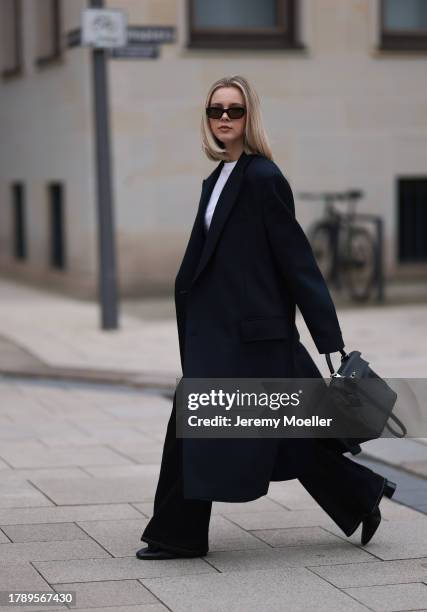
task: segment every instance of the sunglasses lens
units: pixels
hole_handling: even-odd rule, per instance
[[[206,113],[208,117],[214,119],[220,119],[223,113],[224,112],[222,108],[214,107],[209,107],[206,109]]]
[[[206,113],[209,118],[216,119],[220,119],[224,113],[224,109],[221,107],[206,107]],[[236,119],[240,118],[244,115],[245,111],[245,107],[231,107],[226,111],[228,115],[231,119]]]
[[[233,119],[237,119],[242,117],[244,113],[244,108],[240,107],[233,107],[229,109],[229,117]]]

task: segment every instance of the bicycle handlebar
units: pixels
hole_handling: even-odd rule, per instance
[[[326,202],[337,201],[358,200],[365,196],[363,190],[354,189],[341,192],[320,192],[316,193],[310,192],[302,192],[298,193],[298,197],[302,199],[309,200],[321,200]]]

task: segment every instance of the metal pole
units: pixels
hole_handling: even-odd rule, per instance
[[[384,243],[383,234],[383,219],[379,217],[376,219],[377,233],[377,246],[378,250],[377,257],[377,289],[378,287],[377,300],[379,302],[384,302],[385,298],[384,291],[384,274],[383,247]]]
[[[93,48],[92,55],[93,92],[96,148],[97,198],[98,222],[98,251],[99,255],[98,272],[98,292],[101,308],[101,317],[102,329],[118,329],[118,323],[116,264],[112,188],[108,92],[107,65],[106,50]],[[89,8],[104,8],[104,0],[89,0]]]

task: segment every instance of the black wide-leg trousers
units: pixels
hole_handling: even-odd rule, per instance
[[[297,478],[308,492],[348,537],[354,532],[368,513],[375,507],[383,493],[385,478],[372,470],[321,444],[318,439],[286,438],[282,447],[289,459],[298,463],[298,455],[310,453],[309,471],[299,473]],[[163,450],[160,473],[154,501],[153,515],[143,532],[141,540],[171,551],[189,555],[197,553],[205,554],[209,551],[208,536],[212,505],[210,500],[184,499],[183,494],[182,449],[182,439],[176,437],[176,409],[174,401],[171,415],[168,424]]]

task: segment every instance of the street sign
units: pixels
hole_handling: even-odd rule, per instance
[[[79,28],[75,28],[65,32],[65,36],[66,44],[69,47],[73,47],[80,46],[81,44],[81,29]]]
[[[171,26],[129,26],[127,32],[128,40],[128,44],[153,43],[162,44],[175,42],[175,27]]]
[[[125,12],[119,9],[96,9],[92,8],[88,9],[84,9],[81,14],[82,45],[98,48],[116,48],[125,46],[127,41],[127,17]]]
[[[127,26],[126,35],[127,42],[123,46],[117,47],[110,47],[110,57],[115,58],[136,58],[159,58],[159,53],[158,44],[175,43],[175,27],[171,26]],[[69,47],[76,47],[86,43],[82,40],[82,30],[79,28],[74,28],[65,33],[66,45]]]
[[[110,57],[114,58],[131,59],[139,59],[144,58],[151,59],[158,58],[159,54],[159,48],[155,45],[129,45],[124,47],[111,49],[110,52]]]

